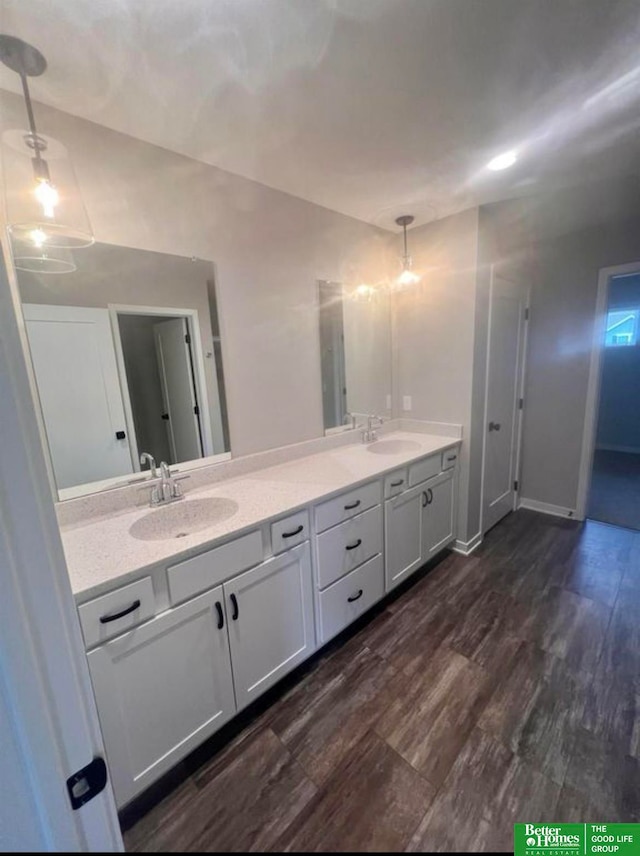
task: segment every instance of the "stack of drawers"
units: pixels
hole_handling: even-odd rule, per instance
[[[360,486],[315,507],[315,527],[317,535],[316,560],[316,583],[319,590],[318,603],[318,643],[323,644],[337,634],[384,596],[383,525],[383,512],[380,480]]]

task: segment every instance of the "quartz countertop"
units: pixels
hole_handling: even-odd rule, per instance
[[[61,527],[62,540],[73,591],[77,601],[85,601],[112,589],[115,581],[123,584],[158,566],[184,560],[221,540],[254,528],[270,519],[282,516],[317,502],[425,456],[456,446],[461,442],[459,438],[401,431],[385,434],[378,442],[397,440],[410,441],[414,449],[375,455],[362,442],[346,445],[252,472],[238,477],[189,490],[185,481],[185,503],[192,499],[209,498],[224,498],[237,503],[237,511],[227,518],[179,539],[141,540],[130,534],[131,525],[153,512],[147,505]]]

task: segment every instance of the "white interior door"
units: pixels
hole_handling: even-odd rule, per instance
[[[520,392],[524,346],[526,295],[517,283],[494,275],[491,288],[485,418],[483,489],[483,532],[487,531],[515,507],[519,417],[518,398]]]
[[[29,344],[56,482],[59,489],[131,473],[132,461],[108,310],[81,307],[24,304],[23,311]]]
[[[10,288],[0,254],[0,484],[8,486],[3,492],[0,519],[0,578],[3,582],[0,603],[0,789],[0,849],[4,851],[107,852],[121,851],[123,847],[110,783],[90,801],[74,811],[68,793],[67,778],[104,753],[77,612],[71,591],[45,463],[35,410],[14,309],[19,307],[17,287]]]
[[[202,457],[202,449],[198,407],[194,379],[188,327],[186,318],[179,318],[159,323],[154,326],[161,384],[167,420],[167,428],[173,463],[188,461]]]

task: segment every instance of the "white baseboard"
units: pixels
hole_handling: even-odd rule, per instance
[[[455,552],[467,556],[471,554],[479,545],[483,541],[482,533],[478,531],[467,543],[460,540],[456,540],[452,549]]]
[[[577,519],[576,510],[530,499],[521,498],[518,504],[518,508],[522,508],[560,517]]]
[[[599,444],[596,446],[596,450],[619,452],[625,453],[636,454],[640,454],[640,447],[634,446],[623,446],[617,445]]]

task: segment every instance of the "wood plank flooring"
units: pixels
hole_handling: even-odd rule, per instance
[[[174,774],[175,788],[140,816],[140,806],[123,816],[127,851],[510,851],[514,822],[589,822],[640,821],[640,534],[588,521],[585,525],[519,510],[500,523],[471,557],[448,555],[349,634],[338,639],[270,694],[269,700],[243,717],[241,730],[222,748],[214,740],[186,760]]]

